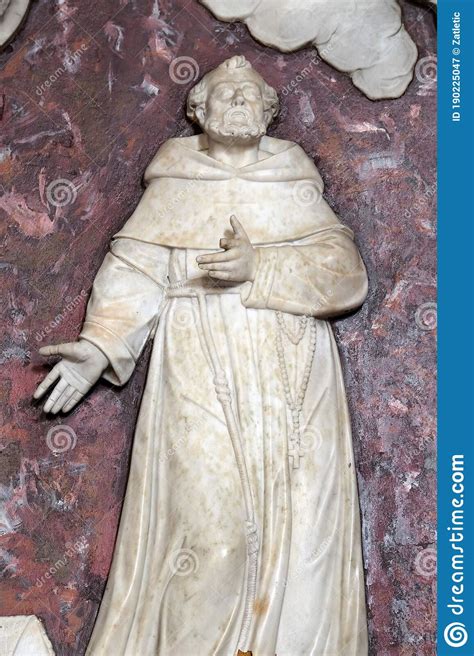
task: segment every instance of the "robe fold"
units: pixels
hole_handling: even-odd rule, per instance
[[[322,197],[323,183],[313,163],[295,143],[263,137],[259,162],[236,170],[209,157],[205,135],[167,141],[145,172],[146,191],[132,217],[115,237],[94,283],[81,338],[94,343],[110,361],[103,377],[120,386],[128,380],[148,339],[154,344],[134,440],[129,478],[110,574],[88,650],[88,656],[235,656],[238,649],[253,651],[254,656],[366,656],[367,633],[358,499],[349,419],[339,358],[328,318],[360,306],[367,293],[367,275],[350,230],[342,225]],[[196,256],[216,249],[233,213],[240,219],[257,251],[256,280],[241,284],[211,281],[196,265]],[[300,416],[300,457],[289,456],[295,426],[287,395],[297,396],[309,365],[310,371]]]

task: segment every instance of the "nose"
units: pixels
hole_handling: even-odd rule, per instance
[[[232,106],[241,106],[245,104],[245,99],[243,95],[242,91],[239,87],[235,92],[232,101]]]

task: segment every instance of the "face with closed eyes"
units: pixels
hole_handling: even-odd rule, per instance
[[[208,92],[202,124],[204,131],[217,141],[224,143],[231,141],[236,142],[249,142],[256,141],[265,134],[267,126],[265,115],[261,84],[258,76],[252,70],[247,70],[243,73],[230,75],[216,75]]]

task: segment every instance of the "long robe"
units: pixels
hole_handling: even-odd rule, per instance
[[[155,341],[134,439],[130,473],[110,575],[87,652],[88,656],[235,656],[238,650],[252,650],[255,656],[366,656],[367,632],[358,499],[348,411],[337,348],[327,318],[360,306],[367,293],[367,275],[350,230],[342,225],[321,196],[323,183],[312,162],[297,145],[264,137],[260,162],[237,170],[209,158],[204,136],[169,141],[146,171],[147,191],[133,216],[114,240],[95,281],[81,338],[96,344],[110,361],[104,377],[120,386],[128,380],[147,340]],[[216,283],[197,267],[196,256],[215,249],[231,214],[238,215],[256,248],[257,268],[254,283]],[[300,457],[294,456],[295,413],[289,408],[309,370],[300,419]],[[302,183],[318,191],[317,199],[298,198]]]

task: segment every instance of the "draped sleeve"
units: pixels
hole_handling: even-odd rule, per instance
[[[80,337],[96,345],[106,356],[110,363],[103,376],[112,383],[122,385],[128,380],[147,341],[154,333],[164,302],[170,252],[168,248],[131,239],[121,238],[114,240],[95,279],[87,310],[85,322]]]
[[[304,314],[324,319],[344,313],[359,307],[366,298],[368,287],[367,273],[364,264],[354,241],[352,231],[334,219],[334,223],[309,237],[290,244],[257,248],[257,267],[254,281],[244,286],[241,295],[244,306],[256,309],[272,309],[299,315]]]

